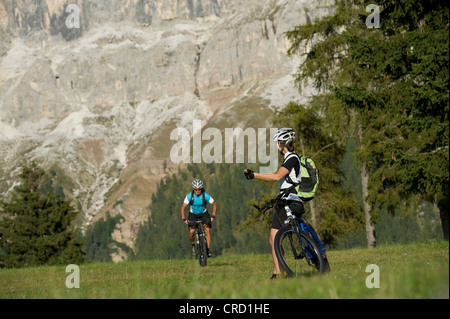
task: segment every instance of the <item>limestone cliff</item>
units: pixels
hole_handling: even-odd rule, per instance
[[[331,13],[333,3],[329,1],[287,0],[89,0],[56,1],[0,0],[0,194],[6,196],[16,181],[18,159],[34,159],[53,172],[64,186],[66,192],[83,213],[77,222],[84,228],[107,212],[124,215],[124,220],[115,234],[116,239],[132,247],[138,224],[147,217],[151,195],[160,179],[176,167],[169,159],[170,131],[177,126],[191,129],[193,119],[200,119],[207,125],[245,126],[249,116],[245,101],[255,101],[263,109],[283,107],[289,100],[303,100],[293,85],[291,75],[299,62],[287,57],[286,52],[289,45],[283,33],[295,26]],[[269,123],[257,123],[263,127]]]

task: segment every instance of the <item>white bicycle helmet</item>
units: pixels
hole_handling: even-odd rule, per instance
[[[200,180],[199,179],[195,179],[192,183],[192,188],[195,189],[202,189],[204,187],[204,183]]]
[[[293,129],[291,128],[280,128],[274,136],[273,140],[276,142],[281,141],[279,142],[283,142],[286,144],[294,140],[295,138],[295,133]]]

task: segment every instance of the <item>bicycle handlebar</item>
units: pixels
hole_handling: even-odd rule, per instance
[[[272,208],[276,203],[280,201],[283,196],[289,194],[289,192],[297,186],[297,184],[295,184],[290,187],[286,189],[281,192],[275,197],[264,204],[261,208],[258,206],[254,204],[253,207],[263,213]]]

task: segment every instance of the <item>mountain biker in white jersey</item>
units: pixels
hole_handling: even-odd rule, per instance
[[[218,206],[210,194],[207,193],[204,189],[204,184],[201,180],[197,179],[192,182],[193,190],[189,193],[186,196],[181,207],[181,214],[182,222],[189,226],[189,232],[188,237],[191,243],[191,254],[195,256],[195,247],[194,243],[196,226],[196,220],[202,220],[205,232],[205,236],[207,241],[207,251],[208,257],[212,256],[210,249],[211,238],[211,234],[210,230],[212,226],[211,222],[216,218],[216,215]],[[211,217],[205,205],[209,202],[213,207],[213,212]],[[190,206],[190,210],[187,220],[185,217],[185,208],[189,205]]]
[[[279,181],[280,185],[280,192],[286,191],[288,189],[292,186],[299,183],[301,179],[300,162],[298,155],[294,153],[294,148],[295,132],[290,128],[283,128],[278,130],[274,137],[274,141],[277,142],[277,146],[280,152],[284,156],[284,160],[278,171],[274,173],[265,174],[254,172],[249,169],[244,170],[245,177],[250,180],[254,178],[266,181]],[[272,249],[273,273],[271,279],[275,279],[277,275],[281,273],[274,248],[274,240],[278,230],[283,227],[282,222],[286,220],[287,216],[284,207],[276,207],[272,222],[269,239]],[[293,214],[302,214],[304,211],[303,205],[294,188],[292,188],[289,195],[298,200],[298,205],[295,212],[293,209]]]

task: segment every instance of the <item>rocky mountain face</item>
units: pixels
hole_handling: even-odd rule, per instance
[[[147,218],[151,195],[161,178],[178,167],[168,156],[174,142],[170,138],[171,131],[177,126],[192,130],[193,120],[201,120],[205,127],[267,127],[271,109],[282,107],[290,100],[304,101],[311,92],[307,87],[301,97],[295,88],[291,75],[299,62],[286,56],[289,44],[283,34],[295,26],[331,13],[333,9],[332,1],[284,0],[75,0],[61,1],[0,0],[0,196],[6,196],[15,185],[21,159],[34,159],[57,179],[82,213],[77,222],[83,229],[109,211],[113,215],[120,214],[125,218],[114,235],[115,239],[132,247],[139,223]],[[126,256],[114,256],[118,261]]]

